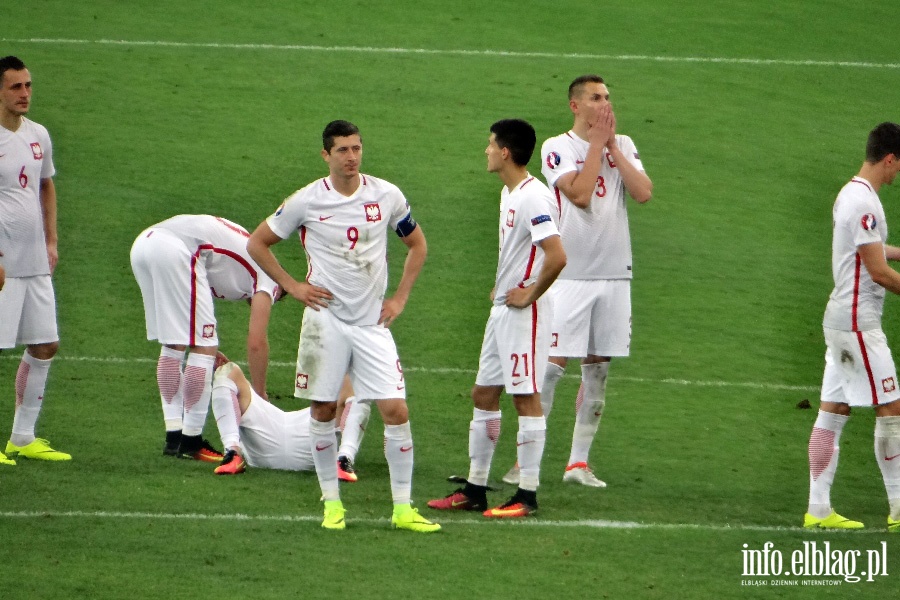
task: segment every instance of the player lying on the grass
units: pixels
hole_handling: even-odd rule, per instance
[[[341,390],[336,413],[341,415],[338,421],[338,429],[340,443],[338,453],[338,479],[347,482],[356,482],[358,478],[354,463],[365,433],[371,413],[371,403],[358,401],[354,395],[352,386],[349,377],[345,377]]]
[[[225,451],[222,462],[215,470],[216,474],[238,474],[244,472],[247,466],[285,470],[310,471],[315,470],[309,439],[309,408],[293,411],[285,411],[275,406],[255,392],[237,364],[230,362],[220,354],[224,364],[217,369],[213,380],[212,407]],[[350,406],[357,403],[352,396],[340,398]],[[352,387],[346,386],[341,393],[352,393]]]

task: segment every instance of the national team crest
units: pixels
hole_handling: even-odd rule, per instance
[[[558,333],[552,333],[551,336],[551,348],[555,348],[558,347]]]
[[[42,148],[38,142],[35,142],[30,144],[31,149],[35,160],[42,160],[43,156]]]
[[[215,324],[204,324],[202,331],[202,337],[205,339],[212,339],[215,335]]]
[[[380,208],[378,203],[374,203],[370,204],[364,204],[367,222],[377,222],[381,220],[381,213]]]
[[[555,152],[550,152],[546,158],[546,163],[549,169],[553,169],[559,165],[561,161],[561,158],[559,154]]]
[[[889,377],[882,380],[883,391],[887,394],[896,390],[896,383],[894,377]]]
[[[875,229],[877,222],[875,217],[873,213],[868,213],[863,216],[861,220],[861,224],[864,230],[870,231]]]
[[[304,389],[304,390],[308,388],[308,383],[309,375],[302,373],[297,373],[296,378],[296,388],[299,389]]]
[[[514,226],[515,210],[511,209],[509,209],[507,215],[506,222],[506,226],[511,228]]]

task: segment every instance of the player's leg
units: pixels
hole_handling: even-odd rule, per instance
[[[358,479],[354,463],[365,433],[371,413],[371,404],[367,402],[362,402],[355,396],[349,377],[345,377],[341,390],[338,404],[340,408],[343,399],[343,408],[341,412],[340,424],[341,434],[338,456],[338,476],[341,481],[354,482]]]
[[[12,431],[6,450],[9,459],[19,457],[55,461],[71,460],[71,455],[52,449],[46,439],[36,438],[36,424],[42,408],[51,363],[59,348],[56,320],[56,302],[51,277],[43,276],[23,278],[17,282],[24,286],[19,297],[22,301],[18,332],[18,342],[27,345],[16,374],[16,407]],[[4,316],[0,310],[0,320]]]
[[[211,400],[213,412],[224,448],[224,455],[220,465],[213,471],[217,474],[238,474],[245,471],[245,462],[240,450],[240,426],[242,414],[248,409],[251,396],[251,387],[238,365],[230,362],[218,368],[214,374]]]
[[[177,457],[219,463],[224,455],[212,447],[202,434],[210,407],[212,391],[212,382],[217,346],[191,346],[185,365],[183,379],[184,410],[182,435]]]
[[[839,356],[845,348],[847,336],[831,335],[826,331],[826,351],[819,413],[813,426],[808,445],[809,467],[809,498],[808,509],[804,517],[804,528],[861,528],[863,524],[838,515],[832,508],[830,494],[838,463],[840,449],[839,444],[841,433],[849,418],[851,408],[847,400],[853,393],[853,386],[849,383],[855,369],[842,369],[833,359],[833,352],[837,351]]]
[[[340,497],[337,469],[336,403],[343,378],[350,364],[352,333],[348,326],[325,310],[319,311],[304,309],[298,353],[295,387],[295,397],[310,400],[309,441],[316,472],[325,504],[325,515],[322,526],[328,529],[345,529],[344,510]]]

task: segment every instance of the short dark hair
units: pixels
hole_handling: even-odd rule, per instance
[[[27,68],[23,61],[12,55],[0,58],[0,83],[2,83],[3,78],[7,70],[21,71]]]
[[[870,163],[878,163],[889,154],[893,154],[895,157],[900,158],[900,125],[892,122],[883,122],[875,127],[869,134],[866,147],[866,161]]]
[[[359,128],[349,121],[341,120],[334,120],[326,125],[322,135],[323,143],[323,147],[326,152],[330,152],[334,145],[334,137],[344,137],[352,135],[359,135]]]
[[[526,121],[519,119],[505,119],[495,122],[490,128],[490,132],[494,134],[497,145],[501,148],[509,149],[513,162],[520,166],[525,166],[531,159],[536,143],[536,134],[534,128]]]
[[[568,97],[570,100],[578,94],[579,94],[586,83],[594,83],[605,84],[604,79],[598,75],[592,74],[588,74],[577,77],[570,85],[568,91]]]

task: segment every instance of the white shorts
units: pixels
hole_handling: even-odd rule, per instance
[[[825,365],[821,394],[821,401],[847,404],[851,406],[872,407],[892,402],[900,398],[900,392],[895,365],[883,331],[879,329],[862,332],[850,332],[824,328],[826,344]]]
[[[310,420],[309,409],[286,412],[275,406],[251,390],[253,399],[240,421],[240,439],[244,457],[248,464],[253,467],[301,471],[315,470],[310,444],[309,422]]]
[[[12,348],[18,345],[26,345],[50,343],[59,341],[57,322],[55,294],[50,274],[37,276],[17,278],[8,277],[3,288],[0,292],[0,348]]]
[[[140,287],[143,299],[148,340],[157,340],[162,344],[194,346],[218,346],[217,328],[208,278],[204,261],[195,261],[191,252],[179,238],[167,230],[150,228],[139,235],[131,248],[131,263],[134,274]]]
[[[511,308],[506,306],[493,306],[486,327],[480,356],[476,385],[483,386],[504,386],[508,394],[526,394],[539,393],[542,387],[548,359],[550,326],[554,301],[545,294],[535,303],[524,309]]]
[[[629,355],[630,349],[632,320],[630,291],[631,281],[627,279],[613,280],[556,280],[549,290],[554,302],[554,316],[551,330],[550,357],[583,358],[589,355],[605,357],[624,357]]]
[[[336,317],[327,309],[316,310],[305,308],[303,315],[296,370],[295,397],[318,401],[336,402],[345,373],[349,374],[356,396],[362,400],[406,399],[404,375],[390,330],[381,325],[361,326],[347,324]]]

